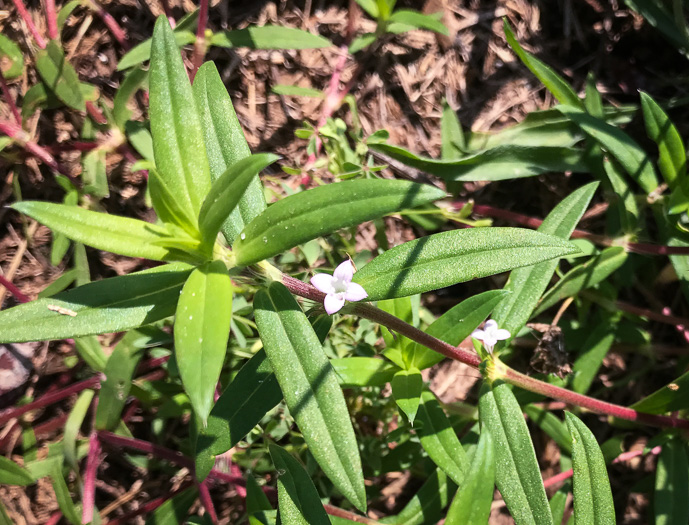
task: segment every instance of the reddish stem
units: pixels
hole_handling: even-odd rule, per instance
[[[76,151],[83,152],[88,152],[99,148],[101,144],[98,142],[84,142],[76,141],[62,144],[58,144],[51,146],[46,146],[45,150],[52,154]]]
[[[31,301],[27,296],[22,293],[15,285],[4,277],[5,276],[0,275],[0,285],[6,288],[19,302],[24,303]]]
[[[14,99],[10,91],[3,74],[0,72],[0,87],[3,93],[3,97],[7,103],[18,125],[21,126],[22,124],[22,120],[21,115],[17,107]]]
[[[192,68],[189,73],[190,79],[193,82],[195,75],[202,63],[207,50],[206,39],[205,35],[208,18],[208,0],[200,0],[199,13],[196,34],[196,38],[192,60]]]
[[[209,491],[206,478],[198,487],[201,502],[209,516],[213,524],[218,524],[218,518]]]
[[[107,119],[100,110],[100,109],[95,106],[92,102],[89,101],[85,103],[86,109],[88,113],[94,121],[98,124],[103,125],[107,124]]]
[[[343,518],[352,522],[367,525],[381,525],[380,522],[366,517],[358,515],[353,513],[328,504],[324,504],[324,508],[327,514],[338,517]]]
[[[90,0],[91,7],[101,19],[108,28],[114,37],[123,48],[125,51],[129,49],[129,45],[126,32],[108,12],[94,0]]]
[[[496,377],[529,391],[603,414],[660,427],[665,427],[689,429],[689,420],[679,418],[642,413],[632,409],[605,402],[546,383],[525,375],[496,362]],[[477,355],[444,342],[367,303],[358,303],[351,306],[353,313],[385,326],[394,331],[447,357],[464,363],[477,369],[482,362]],[[311,285],[283,274],[283,283],[292,293],[321,303],[325,295],[317,290]]]
[[[5,121],[0,121],[0,132],[10,137],[20,144],[25,150],[43,162],[55,171],[71,178],[69,174],[60,166],[53,156],[40,146],[31,140],[28,134],[15,124]]]
[[[12,0],[19,14],[25,22],[29,30],[32,34],[35,40],[37,45],[42,49],[46,49],[46,42],[45,40],[38,31],[35,25],[22,0]]]
[[[98,464],[101,447],[97,432],[93,431],[90,435],[89,442],[89,449],[85,469],[82,502],[83,509],[82,512],[82,523],[88,524],[92,522],[94,513],[95,501],[95,488]]]
[[[99,439],[103,442],[108,443],[114,446],[130,448],[143,452],[168,461],[173,464],[187,468],[193,471],[194,467],[194,461],[181,453],[152,443],[137,439],[120,436],[107,431],[98,431]],[[228,483],[244,486],[245,482],[243,478],[226,474],[216,469],[211,469],[210,476]]]
[[[47,20],[48,32],[49,39],[54,40],[58,39],[59,33],[58,34],[57,13],[55,4],[55,0],[46,0],[46,16]]]
[[[166,502],[193,485],[193,482],[188,481],[184,483],[177,489],[164,497],[157,498],[148,502],[140,507],[118,518],[108,521],[105,525],[125,525],[133,522],[136,517],[153,511],[161,506]]]
[[[536,229],[542,224],[543,220],[487,205],[473,204],[473,211],[477,214],[500,219]],[[622,245],[626,251],[640,254],[653,255],[689,255],[689,247],[678,247],[641,243],[627,242]],[[607,246],[611,246],[620,245],[612,239],[583,230],[575,229],[570,237],[575,238],[583,238],[600,245]],[[464,201],[456,201],[454,204],[457,209],[468,203]]]
[[[0,412],[0,427],[12,419],[19,417],[24,414],[31,411],[43,408],[73,395],[87,389],[96,389],[100,388],[100,377],[94,376],[55,392],[46,394],[34,401],[25,405],[14,407]]]
[[[60,511],[56,511],[45,523],[45,525],[57,525],[60,521],[63,515]]]
[[[60,428],[62,428],[68,418],[68,414],[66,414],[52,419],[33,428],[34,434],[38,437],[52,432]],[[11,428],[8,432],[4,432],[5,436],[0,441],[0,450],[4,450],[8,445],[14,441],[18,434],[15,430],[21,431],[19,423],[16,420],[11,423],[10,422]],[[10,449],[5,452],[10,452]]]

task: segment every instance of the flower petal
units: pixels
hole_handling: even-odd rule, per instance
[[[496,321],[492,319],[489,320],[484,323],[484,329],[486,332],[490,332],[495,330],[496,328],[497,330],[498,325]]]
[[[354,268],[352,263],[350,260],[346,260],[339,265],[335,270],[333,276],[334,278],[347,283],[351,282],[354,272]]]
[[[477,329],[471,333],[471,337],[481,341],[485,340],[486,334],[484,330]]]
[[[324,304],[325,309],[328,314],[331,315],[337,312],[344,306],[345,302],[345,298],[343,293],[336,294],[329,294],[325,297]]]
[[[508,330],[504,329],[497,329],[494,335],[496,339],[499,340],[506,340],[510,338],[511,334]]]
[[[327,294],[333,292],[333,288],[332,283],[334,279],[332,276],[324,273],[320,273],[313,276],[310,281],[313,286],[320,291]]]
[[[368,297],[367,293],[362,286],[356,283],[350,282],[347,286],[347,290],[345,293],[345,299],[348,301],[359,301],[364,299]]]

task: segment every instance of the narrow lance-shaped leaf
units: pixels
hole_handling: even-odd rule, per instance
[[[320,497],[313,482],[302,465],[282,448],[271,444],[269,448],[272,459],[278,474],[277,480],[278,484],[278,509],[281,521],[285,525],[330,525],[330,520],[321,502]]]
[[[627,255],[623,247],[609,247],[590,260],[575,267],[566,274],[550,289],[545,293],[539,302],[534,314],[535,316],[549,308],[561,300],[575,295],[582,290],[595,286],[604,280],[622,265],[627,260]]]
[[[552,525],[552,518],[534,449],[522,411],[509,386],[502,382],[495,382],[492,386],[484,385],[481,391],[479,403],[480,425],[487,427],[494,441],[496,465],[500,465],[496,472],[496,483],[517,525]]]
[[[460,442],[441,406],[432,392],[425,389],[421,395],[421,402],[418,409],[418,422],[416,431],[422,446],[432,460],[456,483],[461,486],[464,482],[465,474],[468,468],[468,460]]]
[[[689,372],[685,372],[675,380],[637,402],[630,407],[641,412],[652,414],[658,414],[685,409],[689,404]]]
[[[345,497],[363,511],[366,507],[366,499],[362,468],[355,436],[347,407],[335,374],[310,323],[289,291],[281,283],[273,282],[267,290],[260,290],[256,295],[254,303],[256,321],[265,350],[291,413],[294,417],[312,454],[325,473]]]
[[[434,187],[403,181],[379,180],[356,180],[325,185],[284,198],[271,206],[249,224],[234,243],[233,247],[238,265],[243,266],[255,263],[322,235],[408,208],[412,208],[442,198],[446,193]]]
[[[8,62],[1,72],[5,79],[12,79],[21,75],[24,67],[24,61],[23,54],[19,46],[6,36],[0,33],[0,58],[7,59],[4,61]]]
[[[658,186],[657,176],[651,160],[641,147],[628,135],[618,128],[609,124],[603,120],[590,115],[583,110],[570,106],[558,106],[556,109],[568,117],[610,153],[623,166],[625,170],[647,194],[653,192]]]
[[[519,228],[477,228],[468,230],[456,230],[432,235],[402,244],[377,257],[354,274],[353,281],[361,285],[368,294],[368,300],[373,301],[422,293],[470,280],[549,260],[576,252],[577,248],[570,243],[554,236]]]
[[[451,108],[447,102],[443,102],[443,109],[441,121],[441,132],[442,140],[441,157],[445,160],[454,159],[464,156],[466,149],[466,139],[459,120],[455,111]]]
[[[152,43],[150,75],[150,119],[156,165],[161,175],[190,216],[197,217],[203,200],[210,189],[210,175],[203,135],[190,83],[172,31],[166,17],[161,15],[156,22]]]
[[[655,480],[655,489],[653,505],[656,525],[683,525],[689,522],[689,461],[687,455],[686,443],[679,439],[672,439],[663,445],[658,461]]]
[[[224,361],[229,336],[233,285],[223,261],[213,261],[197,268],[192,272],[184,286],[178,302],[174,329],[175,349],[175,356],[184,388],[197,415],[205,426],[214,401],[214,394]]]
[[[29,216],[41,223],[73,240],[102,250],[132,257],[138,257],[155,260],[168,260],[174,257],[170,249],[157,244],[169,238],[169,233],[162,227],[139,220],[96,212],[73,206],[44,202],[24,201],[13,204],[12,208]]]
[[[565,415],[568,428],[572,437],[573,482],[574,506],[574,524],[601,525],[615,524],[615,514],[612,495],[604,458],[596,439],[589,429],[573,414],[566,412]]]
[[[91,404],[94,394],[94,390],[85,390],[79,396],[70,413],[64,429],[63,444],[63,450],[65,462],[73,471],[78,472],[77,442],[78,434]]]
[[[334,369],[343,388],[377,386],[383,386],[392,380],[393,376],[401,369],[385,360],[377,358],[357,357],[347,357],[349,358],[333,359],[330,362]]]
[[[123,331],[157,321],[173,315],[181,289],[190,272],[190,265],[175,263],[124,276],[101,280],[48,298],[32,301],[0,312],[0,342],[4,343],[59,339]]]
[[[200,430],[196,443],[196,475],[202,480],[214,465],[216,456],[229,450],[241,440],[257,425],[267,412],[273,409],[282,400],[282,393],[268,361],[264,350],[260,350],[243,366],[219,398],[210,413],[207,427]]]
[[[524,50],[518,42],[506,19],[503,25],[508,44],[509,44],[521,60],[531,71],[546,87],[561,104],[569,105],[583,109],[583,105],[577,94],[567,82],[547,65]]]
[[[153,207],[159,219],[164,223],[169,223],[179,227],[193,237],[198,237],[198,227],[196,218],[190,215],[187,209],[183,206],[175,195],[165,179],[160,175],[155,167],[151,166],[148,170],[149,174],[148,181],[148,188]]]
[[[85,111],[85,102],[81,92],[79,79],[76,72],[66,59],[64,52],[57,41],[50,41],[45,49],[40,51],[36,59],[36,68],[49,89],[53,93],[63,102],[70,107],[79,111]]]
[[[479,442],[470,468],[465,481],[461,486],[450,507],[445,521],[445,525],[483,525],[488,523],[493,499],[495,472],[496,468],[494,446],[489,429],[485,427],[481,429]]]
[[[469,298],[456,305],[436,319],[424,332],[454,346],[458,345],[472,333],[490,314],[495,306],[511,292],[503,290],[491,290]],[[417,343],[414,344],[412,364],[421,370],[431,367],[443,360],[445,356]]]
[[[395,374],[391,382],[392,393],[398,406],[406,415],[411,425],[413,426],[420,401],[420,397],[423,389],[423,380],[420,371],[414,368],[406,370],[401,370]]]
[[[224,222],[233,211],[258,173],[270,164],[276,161],[279,157],[272,154],[256,154],[238,161],[227,169],[223,175],[214,182],[202,206],[199,216],[199,227],[205,239],[213,241]]]
[[[521,328],[526,324],[543,293],[550,282],[558,264],[558,260],[553,260],[534,265],[516,269],[510,273],[510,278],[504,289],[512,292],[509,297],[500,302],[493,312],[493,319],[503,328],[516,335]],[[557,205],[545,219],[538,229],[539,232],[555,236],[565,240],[568,239],[588,206],[598,186],[598,182],[593,182],[574,191]]]
[[[222,81],[215,65],[210,61],[200,67],[195,77],[192,89],[202,126],[212,181],[217,180],[232,166],[251,154],[242,129],[238,120],[230,97]],[[262,186],[256,174],[251,180],[234,211],[226,218],[221,230],[228,243],[232,243],[243,228],[266,208]]]
[[[34,476],[28,471],[10,459],[0,455],[0,482],[4,485],[13,485],[24,486],[32,484],[35,482]]]
[[[328,39],[296,28],[270,25],[254,26],[238,30],[229,30],[214,34],[211,40],[211,45],[228,48],[245,47],[252,49],[312,49],[328,47],[334,45]]]

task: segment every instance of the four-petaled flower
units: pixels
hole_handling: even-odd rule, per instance
[[[359,301],[368,297],[367,292],[359,284],[351,282],[354,274],[354,266],[350,260],[346,260],[336,268],[333,275],[325,274],[316,274],[311,279],[311,284],[320,291],[326,294],[324,305],[326,312],[331,315],[339,311],[344,305],[345,301]]]
[[[492,353],[494,348],[498,341],[510,339],[511,335],[509,331],[505,329],[499,329],[497,322],[491,319],[491,320],[486,321],[483,330],[477,329],[470,336],[476,339],[482,341],[484,348],[490,353]]]

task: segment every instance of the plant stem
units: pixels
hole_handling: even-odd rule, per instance
[[[2,89],[3,97],[8,105],[18,125],[21,126],[22,124],[22,120],[21,115],[17,107],[14,99],[10,91],[3,74],[0,72],[0,88]]]
[[[15,298],[15,299],[21,303],[25,303],[31,300],[26,296],[11,282],[4,277],[5,276],[0,275],[0,285],[7,289]]]
[[[198,488],[201,502],[209,516],[212,523],[217,525],[218,519],[209,491],[206,478],[202,483],[199,484]]]
[[[352,522],[367,525],[381,525],[380,522],[339,508],[328,504],[324,504],[324,507],[327,514],[345,519]]]
[[[15,124],[5,121],[0,121],[0,132],[10,137],[22,146],[28,152],[46,164],[52,169],[70,178],[72,178],[58,163],[53,156],[42,147],[32,141],[27,133],[20,127]]]
[[[59,35],[58,30],[57,19],[57,15],[55,3],[55,0],[46,0],[46,15],[48,30],[48,35],[49,39],[53,40],[57,39]]]
[[[555,386],[522,374],[496,360],[496,375],[491,379],[501,379],[520,388],[599,413],[654,426],[689,429],[689,420],[679,418],[642,413],[632,409],[605,402]],[[446,343],[367,303],[357,303],[350,306],[352,313],[383,325],[392,330],[449,358],[460,361],[478,370],[481,362],[477,355]],[[319,302],[323,301],[325,295],[308,284],[284,274],[282,282],[294,294]]]
[[[95,106],[92,102],[89,101],[85,103],[87,112],[96,123],[102,125],[107,124],[107,119],[100,110],[100,109]]]
[[[101,447],[96,431],[92,431],[89,440],[89,447],[85,469],[82,502],[83,509],[82,512],[82,523],[91,523],[93,519],[95,503],[95,485]]]
[[[123,48],[126,52],[130,47],[127,38],[128,38],[126,32],[108,12],[94,0],[89,0],[90,6],[102,20],[113,36]]]
[[[196,39],[192,59],[192,68],[189,73],[190,79],[193,82],[195,76],[204,59],[207,49],[206,34],[205,36],[208,19],[208,0],[200,0],[198,22],[197,21]]]
[[[26,24],[33,36],[36,43],[41,49],[45,49],[46,45],[46,41],[38,31],[35,25],[22,0],[12,0],[19,14]]]

